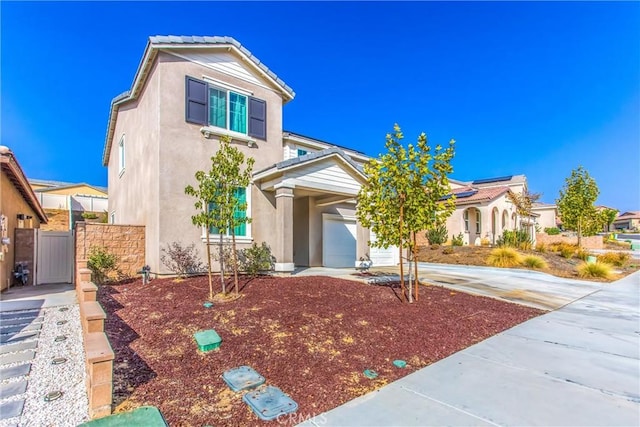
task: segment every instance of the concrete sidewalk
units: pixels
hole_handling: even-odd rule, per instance
[[[466,349],[369,394],[313,418],[300,425],[307,426],[365,426],[502,425],[640,426],[640,273],[635,273],[548,314],[533,319]]]

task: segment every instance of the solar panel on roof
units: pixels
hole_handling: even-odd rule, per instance
[[[507,181],[511,180],[513,176],[502,176],[504,177],[491,178],[476,180],[471,183],[474,184],[484,184],[488,183],[497,182]]]
[[[456,198],[461,199],[459,198],[464,198],[469,197],[474,195],[479,191],[477,190],[470,190],[472,191],[467,191],[456,194]]]

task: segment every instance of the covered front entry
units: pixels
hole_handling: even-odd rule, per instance
[[[254,182],[262,192],[274,194],[275,208],[273,221],[274,227],[268,231],[273,237],[273,253],[276,259],[275,267],[276,271],[292,271],[296,267],[316,267],[353,268],[357,260],[368,253],[368,232],[358,224],[355,217],[356,211],[356,198],[361,185],[366,180],[360,167],[343,152],[335,147],[284,161],[254,175]],[[262,231],[256,230],[256,234]]]
[[[357,229],[355,219],[349,219],[337,215],[327,214],[323,214],[323,267],[353,267],[357,252]]]

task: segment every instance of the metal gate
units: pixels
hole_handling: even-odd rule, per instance
[[[73,256],[74,240],[72,231],[45,231],[37,230],[36,234],[37,246],[36,272],[35,276],[36,280],[36,285],[59,283],[72,283],[73,271]]]

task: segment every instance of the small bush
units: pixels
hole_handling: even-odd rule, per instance
[[[161,249],[162,254],[160,259],[163,264],[168,269],[179,277],[184,278],[189,275],[201,272],[204,270],[204,266],[198,257],[195,246],[193,243],[188,246],[184,247],[178,242],[174,242],[167,244],[167,247]]]
[[[440,244],[432,244],[431,246],[430,244],[430,249],[432,250],[436,250],[440,248]]]
[[[482,238],[481,241],[481,245],[484,246],[489,246],[490,244],[490,240],[487,238]]]
[[[431,245],[442,244],[446,242],[448,236],[448,232],[445,225],[440,225],[426,231],[426,236],[428,240]]]
[[[544,229],[544,232],[549,235],[559,235],[560,233],[560,229],[556,227],[548,227]]]
[[[542,253],[546,253],[548,249],[547,245],[546,245],[543,243],[537,243],[535,249],[537,252]]]
[[[598,262],[620,267],[624,266],[630,259],[630,255],[628,253],[620,252],[609,252],[600,255],[599,254],[597,258]]]
[[[111,273],[117,272],[117,268],[119,260],[117,256],[111,253],[104,247],[93,246],[90,249],[87,261],[87,267],[93,272],[93,281],[97,284],[102,284],[107,282],[110,278]]]
[[[599,262],[594,263],[583,263],[576,268],[580,277],[603,278],[609,278],[612,272],[611,270],[611,266],[607,264]]]
[[[443,254],[448,255],[453,254],[454,252],[454,248],[451,246],[447,247],[445,247],[442,252]]]
[[[452,239],[452,246],[463,246],[464,242],[463,238],[463,234],[462,232],[455,236],[452,235],[451,241]]]
[[[87,219],[97,219],[98,217],[99,216],[95,213],[89,212],[84,212],[81,214],[82,218]]]
[[[505,230],[502,235],[498,238],[496,242],[497,246],[502,247],[512,247],[517,248],[523,243],[529,243],[529,248],[531,244],[531,238],[525,230],[517,230],[515,231]]]
[[[538,269],[546,269],[548,266],[545,260],[537,256],[532,255],[528,255],[530,256],[526,256],[523,260],[521,264],[529,268]]]
[[[259,246],[254,242],[250,248],[247,248],[240,251],[239,257],[241,268],[250,275],[255,276],[260,273],[273,270],[275,266],[275,257],[272,255],[270,247],[264,242]]]
[[[562,258],[566,258],[568,259],[573,258],[573,256],[578,250],[578,246],[576,245],[570,245],[566,243],[559,243],[561,244],[555,246],[558,253]]]
[[[512,248],[506,247],[500,247],[492,250],[487,260],[487,264],[492,266],[501,267],[512,267],[520,265],[522,261],[520,254],[516,250]]]
[[[518,244],[517,248],[524,251],[528,251],[532,249],[532,245],[531,241],[523,241],[519,243]]]
[[[576,258],[585,261],[587,260],[587,257],[591,256],[591,253],[583,249],[578,249],[575,253]]]

